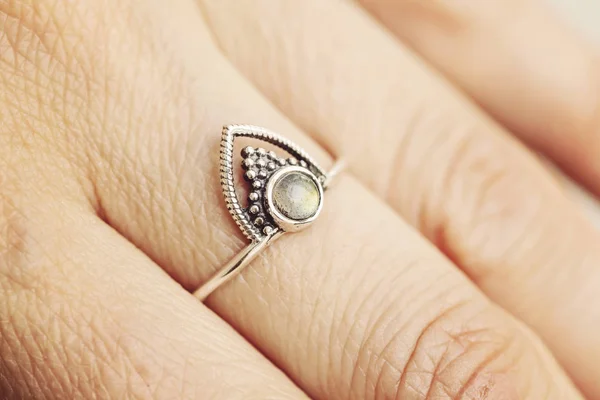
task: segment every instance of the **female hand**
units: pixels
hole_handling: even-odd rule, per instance
[[[535,1],[429,2],[370,0],[363,4],[382,20],[378,22],[356,3],[335,1],[194,0],[0,0],[0,218],[3,242],[0,251],[0,391],[4,398],[63,398],[394,399],[561,399],[600,398],[600,267],[600,237],[530,151],[509,135],[509,130],[553,158],[593,190],[600,194],[599,90],[598,65],[594,50],[569,34]],[[280,239],[235,280],[214,292],[204,306],[190,294],[245,243],[225,209],[219,186],[217,154],[222,124],[253,123],[281,132],[327,163],[325,148],[345,157],[351,168],[329,192],[322,216],[309,230]]]

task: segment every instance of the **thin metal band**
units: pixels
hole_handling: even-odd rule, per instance
[[[259,240],[255,240],[250,243],[224,266],[220,269],[206,282],[202,285],[194,292],[194,296],[203,302],[214,290],[236,277],[245,267],[249,265],[252,261],[261,251],[287,232],[278,229],[271,234],[265,236]],[[326,190],[332,181],[345,167],[345,162],[342,160],[337,160],[327,175],[327,177],[323,184],[324,191]]]

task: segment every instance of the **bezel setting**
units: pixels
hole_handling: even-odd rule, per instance
[[[322,185],[317,177],[306,168],[293,165],[292,166],[284,167],[272,174],[267,183],[265,192],[266,204],[266,208],[268,213],[273,219],[277,226],[287,232],[296,232],[306,228],[317,219],[323,206],[324,192]],[[317,189],[319,198],[317,208],[313,215],[307,218],[299,220],[290,218],[278,209],[274,202],[273,192],[278,182],[286,176],[295,173],[300,173],[307,177],[313,182]]]

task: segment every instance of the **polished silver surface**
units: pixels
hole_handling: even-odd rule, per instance
[[[246,266],[251,262],[258,253],[286,232],[295,232],[307,227],[317,219],[323,206],[325,189],[330,185],[332,178],[338,174],[345,164],[336,162],[330,172],[326,173],[303,149],[291,141],[264,128],[248,125],[230,125],[223,128],[220,148],[220,180],[227,208],[237,225],[250,242],[246,247],[197,290],[194,295],[202,301],[220,286],[235,277]],[[241,151],[242,159],[241,166],[245,170],[244,177],[249,186],[248,205],[244,208],[238,198],[234,178],[234,140],[240,137],[256,139],[257,145],[262,141],[283,150],[288,156],[260,147],[245,146]]]

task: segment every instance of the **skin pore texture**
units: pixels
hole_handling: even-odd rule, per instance
[[[595,64],[593,52],[531,5],[519,26],[546,29],[562,41],[544,42],[547,54],[575,48],[560,60],[579,80],[543,85],[561,71],[542,65],[508,64],[498,72],[482,61],[476,78],[489,73],[507,90],[499,94],[463,79],[472,63],[457,56],[454,64],[435,47],[435,31],[417,32],[429,25],[397,27],[407,15],[456,32],[443,43],[469,52],[481,23],[491,43],[503,43],[502,51],[522,53],[541,44],[515,41],[501,26],[487,23],[488,14],[511,15],[510,2],[490,1],[481,6],[461,7],[459,2],[434,1],[422,11],[414,2],[291,0],[134,0],[0,0],[0,339],[0,398],[305,399],[578,399],[599,397],[598,379],[600,313],[590,305],[600,302],[600,236],[533,154],[513,133],[545,152],[595,191],[597,147],[585,145],[594,127],[594,99],[578,92],[585,82],[597,84],[587,67]],[[200,304],[190,293],[246,244],[226,209],[219,184],[218,154],[221,126],[232,123],[252,123],[277,131],[303,147],[327,168],[332,154],[344,156],[349,166],[327,193],[321,216],[308,230],[283,236],[237,278]],[[510,94],[519,89],[540,95],[527,100],[535,113],[516,112]],[[530,83],[513,80],[525,67],[543,71],[551,78]],[[557,113],[562,95],[576,97],[585,111]],[[555,127],[544,143],[535,128]],[[573,134],[569,151],[561,145]]]

